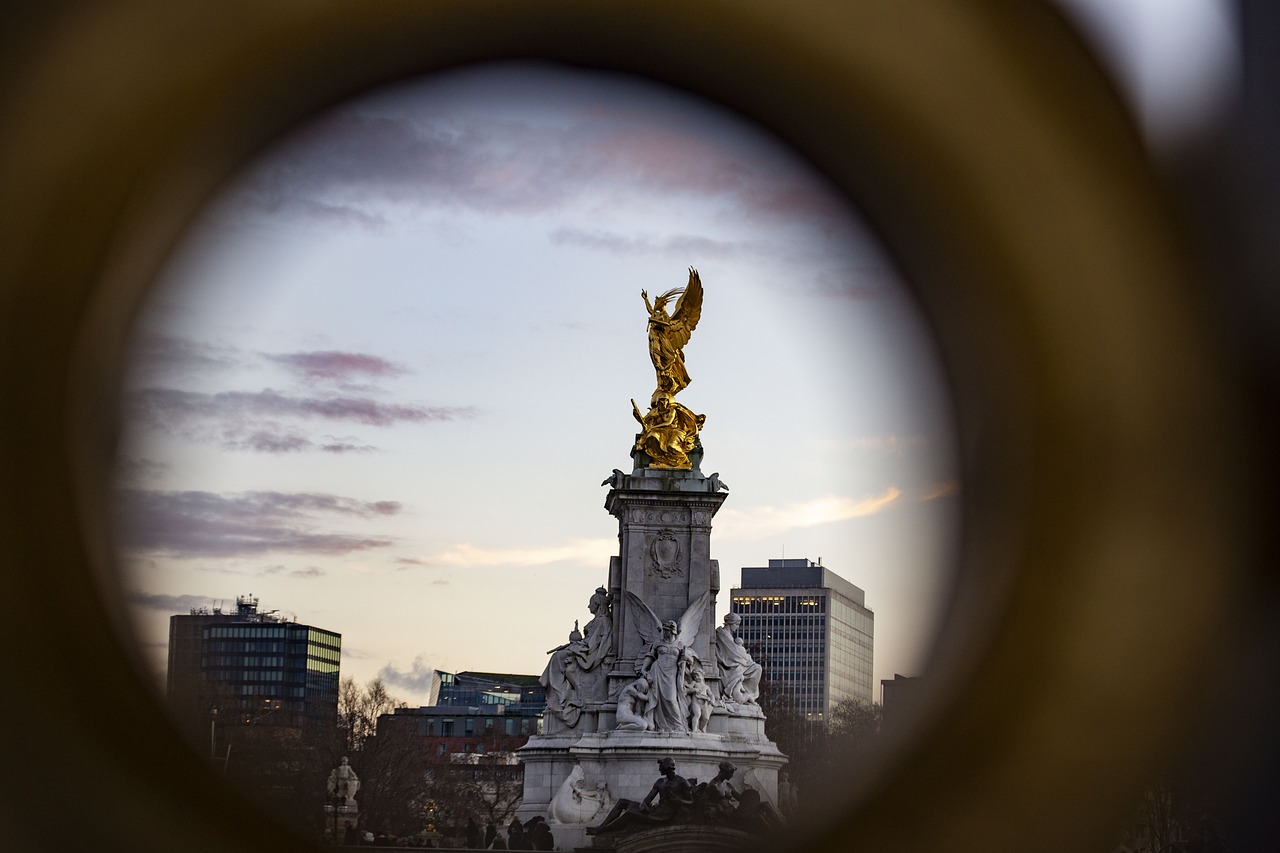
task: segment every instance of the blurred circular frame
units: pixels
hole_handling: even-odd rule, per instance
[[[815,850],[1072,850],[1108,843],[1137,791],[1186,735],[1203,676],[1221,652],[1240,574],[1243,439],[1228,376],[1200,307],[1203,291],[1169,205],[1118,100],[1061,18],[1049,6],[917,0],[777,4],[756,0],[600,4],[583,0],[370,0],[366,3],[113,0],[23,5],[9,15],[0,146],[4,425],[3,555],[9,563],[5,674],[18,695],[3,710],[14,738],[1,806],[13,844],[29,850],[128,843],[132,849],[310,849],[220,782],[180,741],[133,661],[106,522],[121,364],[131,315],[180,233],[238,165],[293,124],[349,95],[410,75],[492,59],[538,59],[643,75],[728,105],[782,137],[818,167],[861,208],[907,276],[935,333],[957,404],[964,502],[961,567],[929,674],[929,699],[838,822],[796,829],[796,843]]]

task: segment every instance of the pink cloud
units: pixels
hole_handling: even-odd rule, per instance
[[[391,538],[334,532],[331,518],[368,519],[397,514],[402,506],[397,501],[365,501],[323,493],[252,492],[225,494],[197,491],[171,492],[167,491],[121,490],[116,495],[116,531],[120,545],[128,551],[182,557],[238,557],[280,552],[335,555],[389,546]]]
[[[265,356],[268,360],[282,365],[308,379],[348,381],[354,378],[372,378],[393,376],[408,373],[407,369],[386,359],[369,354],[340,351],[314,351],[272,355]]]

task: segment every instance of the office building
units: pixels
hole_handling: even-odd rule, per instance
[[[259,612],[257,597],[240,596],[232,613],[218,608],[196,608],[187,615],[171,616],[167,688],[171,702],[216,706],[219,726],[258,724],[300,727],[331,725],[336,720],[341,634],[300,623],[274,612]]]
[[[450,673],[436,670],[434,674],[429,700],[429,705],[450,706],[505,706],[505,713],[540,716],[546,704],[546,692],[537,675],[524,675],[466,671],[457,673]]]
[[[873,701],[872,672],[874,625],[874,613],[865,606],[865,592],[820,564],[803,559],[769,559],[767,567],[743,567],[740,586],[731,590],[731,612],[741,616],[740,638],[762,668],[769,688],[790,694],[795,708],[811,719],[825,719],[839,701],[851,698],[869,703]]]
[[[504,818],[516,810],[522,801],[524,766],[515,753],[532,735],[541,733],[546,694],[536,675],[522,675],[470,672],[454,673],[435,671],[430,696],[434,704],[413,708],[398,708],[377,718],[377,736],[398,749],[416,749],[427,757],[428,803],[431,807],[452,803],[456,810],[460,791],[471,792],[467,807]]]
[[[546,697],[538,676],[475,672],[450,673],[436,670],[429,696],[432,704],[415,708],[399,708],[378,718],[379,734],[392,730],[416,735],[423,746],[439,756],[457,757],[496,751],[511,752],[523,745],[530,735],[541,732]]]

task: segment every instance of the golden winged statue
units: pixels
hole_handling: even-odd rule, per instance
[[[690,377],[685,367],[683,349],[700,320],[703,298],[703,290],[698,271],[690,266],[688,284],[683,288],[674,288],[656,297],[651,305],[647,291],[641,291],[649,314],[648,327],[648,341],[649,351],[657,376],[658,390],[674,395],[690,384]],[[667,303],[679,296],[672,314],[668,315],[666,309]]]
[[[649,411],[643,417],[632,399],[633,415],[642,428],[634,448],[648,458],[637,457],[639,464],[659,468],[689,469],[693,467],[689,454],[698,446],[698,434],[706,419],[673,400],[676,394],[691,383],[685,367],[683,349],[700,320],[703,298],[703,287],[697,270],[690,266],[688,284],[683,288],[674,288],[658,296],[650,303],[647,291],[641,291],[648,313],[648,347],[657,377],[657,386],[651,398]],[[669,316],[665,306],[678,297],[674,310]]]

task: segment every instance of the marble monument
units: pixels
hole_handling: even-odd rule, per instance
[[[631,448],[632,472],[617,469],[600,485],[609,487],[604,506],[618,521],[619,554],[611,558],[606,581],[588,597],[589,622],[569,633],[568,642],[550,649],[542,680],[548,695],[543,729],[519,751],[525,769],[523,802],[516,817],[548,816],[558,844],[565,850],[592,842],[586,831],[609,816],[625,825],[648,826],[646,796],[654,791],[654,767],[670,761],[691,786],[712,780],[757,799],[771,815],[778,807],[778,771],[787,760],[764,734],[764,715],[757,704],[761,669],[735,635],[736,623],[728,617],[718,629],[713,620],[721,578],[710,548],[712,519],[727,497],[724,481],[700,471],[703,450],[699,435],[706,418],[674,400],[691,382],[683,351],[702,314],[703,288],[698,272],[690,268],[688,284],[650,300],[642,290],[648,316],[648,349],[657,380],[646,414],[632,401],[632,412],[641,428]],[[719,778],[731,767],[731,779]],[[666,307],[678,297],[670,315]]]

